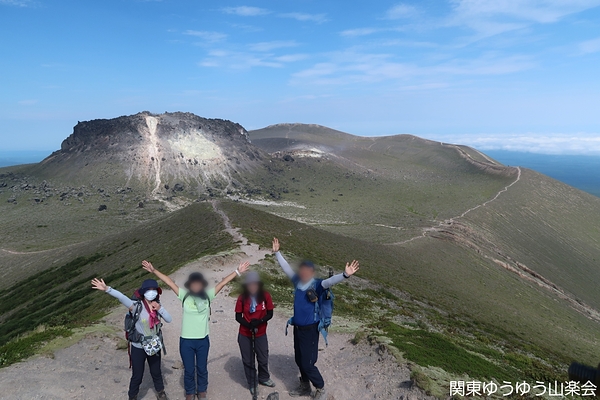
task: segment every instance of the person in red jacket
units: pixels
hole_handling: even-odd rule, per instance
[[[274,307],[271,296],[263,287],[259,274],[255,271],[251,271],[246,274],[243,286],[245,291],[238,297],[235,309],[236,320],[240,325],[238,337],[238,341],[247,382],[253,396],[258,390],[258,384],[269,387],[274,387],[275,383],[271,380],[268,365],[269,353],[267,335],[267,323],[273,316]],[[255,359],[258,363],[258,377],[256,368]]]

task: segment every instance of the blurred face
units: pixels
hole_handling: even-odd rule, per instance
[[[201,282],[193,281],[195,282],[191,282],[189,288],[190,292],[195,293],[199,293],[203,291],[204,290],[204,286]]]
[[[298,275],[302,283],[306,283],[310,281],[310,280],[314,278],[315,274],[314,268],[313,268],[306,266],[300,266],[299,270],[298,271]]]
[[[248,294],[254,295],[258,293],[259,291],[259,284],[257,283],[253,283],[246,285],[247,291],[250,293]]]

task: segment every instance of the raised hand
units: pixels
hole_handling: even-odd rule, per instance
[[[239,273],[242,274],[248,271],[250,266],[250,263],[246,261],[247,262],[243,262],[239,265],[238,270]]]
[[[355,260],[354,259],[351,263],[347,263],[345,269],[345,271],[346,275],[350,276],[356,273],[359,269],[359,262]]]
[[[91,280],[92,288],[97,290],[106,291],[108,288],[103,279],[99,279],[95,278]]]
[[[277,238],[273,238],[272,247],[272,251],[275,253],[279,251],[280,249],[280,244],[278,239]]]
[[[151,301],[149,304],[150,308],[155,311],[156,311],[160,310],[161,306],[160,303],[159,303],[155,301]]]
[[[142,262],[143,269],[151,273],[155,273],[156,271],[156,270],[151,263],[145,260]]]

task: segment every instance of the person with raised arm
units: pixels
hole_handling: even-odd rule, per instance
[[[160,297],[162,291],[156,280],[152,279],[145,280],[132,298],[126,296],[117,290],[107,285],[103,279],[94,278],[91,282],[93,289],[102,291],[119,300],[129,311],[126,322],[127,337],[132,374],[129,385],[128,396],[129,400],[137,400],[144,373],[145,365],[147,361],[157,395],[158,400],[167,400],[161,368],[161,350],[163,349],[161,324],[161,319],[168,323],[172,322],[172,317],[160,303]]]
[[[311,396],[316,400],[327,400],[327,395],[323,378],[316,364],[318,358],[319,328],[319,315],[315,310],[315,305],[323,293],[334,285],[340,283],[349,278],[359,270],[359,262],[355,260],[346,264],[344,272],[333,276],[327,279],[320,279],[315,277],[315,264],[307,260],[301,262],[296,273],[291,267],[280,252],[280,244],[278,238],[273,238],[272,249],[278,262],[283,271],[293,283],[295,288],[294,297],[294,314],[291,320],[294,327],[294,343],[295,361],[300,371],[300,385],[288,393],[293,397]],[[315,393],[311,389],[311,383],[315,388]]]
[[[194,400],[195,395],[200,399],[207,399],[208,377],[208,354],[210,345],[209,336],[209,323],[211,311],[211,302],[220,291],[230,282],[247,271],[250,265],[248,262],[241,263],[237,269],[229,274],[213,288],[208,288],[208,282],[200,272],[194,272],[190,274],[183,288],[179,287],[171,278],[157,270],[149,261],[142,261],[143,268],[149,272],[154,274],[168,286],[172,289],[182,303],[183,311],[182,327],[180,341],[180,353],[184,367],[184,385],[186,393],[186,400]]]

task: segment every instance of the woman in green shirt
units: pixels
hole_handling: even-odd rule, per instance
[[[163,274],[155,268],[147,261],[142,261],[143,269],[154,274],[161,280],[170,287],[182,302],[183,306],[182,332],[180,339],[180,353],[184,367],[184,383],[186,394],[186,400],[193,400],[196,393],[199,399],[207,399],[208,373],[207,365],[208,361],[208,353],[210,345],[209,336],[210,303],[214,298],[228,283],[248,270],[250,263],[246,262],[241,263],[237,269],[226,277],[213,288],[208,289],[208,283],[201,273],[195,272],[190,274],[184,288],[180,288],[171,278]]]

